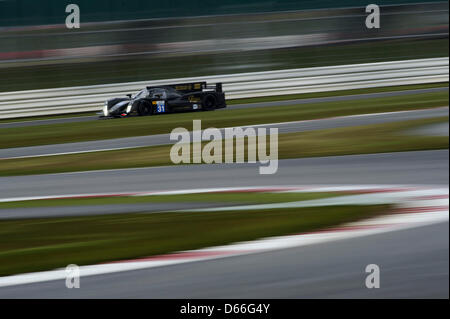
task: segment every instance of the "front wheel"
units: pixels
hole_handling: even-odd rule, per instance
[[[151,106],[146,103],[142,102],[138,105],[137,109],[138,113],[140,116],[144,116],[151,115],[152,113],[152,111]]]

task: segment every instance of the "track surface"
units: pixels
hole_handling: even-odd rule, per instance
[[[258,175],[259,164],[237,164],[181,165],[145,168],[81,172],[40,175],[0,177],[1,198],[54,195],[84,194],[104,192],[113,193],[171,190],[216,187],[268,186],[305,185],[337,185],[386,184],[431,185],[448,185],[449,181],[449,150],[428,151],[405,152],[311,158],[280,160],[277,173],[273,175]]]
[[[444,91],[448,91],[448,87],[439,87],[435,88],[408,90],[389,92],[385,92],[361,94],[330,97],[299,99],[281,101],[265,102],[238,104],[229,106],[230,109],[238,109],[260,107],[268,107],[288,105],[326,102],[355,100],[359,99],[383,97],[396,96]],[[98,120],[98,116],[83,116],[79,117],[73,117],[37,120],[33,120],[18,122],[0,123],[0,128],[24,127],[42,125],[59,124],[77,122],[93,121]]]
[[[428,125],[418,128],[412,131],[411,134],[421,135],[434,136],[449,136],[449,122],[445,122],[447,123],[440,123]]]
[[[93,205],[68,206],[52,207],[39,207],[17,208],[0,209],[0,220],[11,219],[23,219],[47,217],[87,216],[88,215],[105,215],[125,213],[134,213],[143,212],[147,213],[151,212],[153,213],[167,211],[190,209],[213,208],[220,207],[233,206],[233,203],[190,202],[174,202],[172,203],[150,203],[128,204]]]
[[[26,127],[43,125],[60,124],[79,122],[85,122],[97,120],[99,116],[91,116],[85,115],[87,116],[78,116],[59,118],[48,119],[36,120],[16,121],[10,122],[0,123],[0,128],[7,128]]]
[[[422,227],[352,239],[249,255],[140,270],[93,276],[81,278],[79,289],[65,289],[65,280],[59,280],[4,288],[0,288],[0,298],[449,298],[449,226],[447,222]],[[374,263],[380,267],[380,289],[365,288],[365,266]]]
[[[431,109],[384,113],[355,115],[349,116],[312,120],[290,122],[269,124],[253,125],[254,128],[261,127],[277,127],[279,134],[285,133],[302,132],[325,129],[354,126],[377,124],[418,119],[449,116],[449,107],[440,107]],[[104,150],[122,149],[138,147],[173,144],[177,141],[170,141],[170,134],[158,134],[154,135],[102,140],[98,140],[86,142],[69,143],[27,147],[0,149],[0,159],[20,157],[28,157],[61,154],[67,154],[83,152],[88,152]]]

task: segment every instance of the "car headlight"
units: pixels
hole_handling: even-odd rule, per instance
[[[126,113],[130,113],[132,108],[133,102],[130,101],[127,107],[126,112]]]
[[[103,112],[104,116],[108,116],[109,115],[108,102],[106,102],[104,103]]]

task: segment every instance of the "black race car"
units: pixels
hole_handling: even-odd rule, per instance
[[[142,116],[156,114],[198,110],[208,111],[226,107],[225,95],[222,91],[222,84],[218,83],[213,86],[208,86],[206,82],[198,82],[194,83],[189,83],[148,87],[142,90],[135,95],[128,94],[127,97],[110,99],[105,102],[103,109],[103,117],[126,117],[130,115],[135,114]]]

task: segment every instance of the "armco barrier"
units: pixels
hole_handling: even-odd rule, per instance
[[[278,95],[330,91],[400,85],[442,82],[449,82],[449,57],[439,58],[398,61],[297,69],[295,69],[225,75],[184,78],[111,84],[10,92],[0,93],[0,118],[15,118],[31,116],[73,113],[92,111],[100,111],[105,100],[130,93],[134,93],[146,86],[174,83],[193,82],[201,80],[209,83],[222,82],[227,99],[243,98]]]

